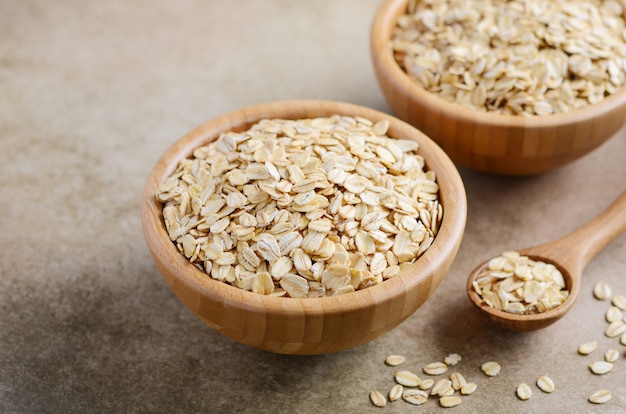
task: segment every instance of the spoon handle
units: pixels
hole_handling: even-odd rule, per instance
[[[578,229],[558,240],[528,249],[524,253],[548,257],[569,267],[573,273],[580,275],[587,264],[605,247],[619,235],[626,230],[626,190],[608,207],[596,217]]]

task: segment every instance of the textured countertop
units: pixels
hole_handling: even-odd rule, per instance
[[[390,112],[374,79],[368,48],[369,27],[379,0],[255,1],[159,1],[0,0],[0,367],[0,413],[175,413],[316,413],[442,412],[435,399],[418,408],[399,400],[380,410],[369,402],[369,390],[390,391],[395,369],[384,365],[387,354],[406,355],[404,368],[419,372],[422,366],[456,352],[464,358],[455,368],[479,387],[452,411],[458,413],[618,413],[626,411],[626,346],[604,336],[606,303],[592,298],[593,285],[604,280],[618,293],[626,294],[626,235],[617,239],[591,262],[584,273],[581,296],[569,316],[541,332],[514,334],[492,328],[472,307],[464,292],[466,276],[477,263],[506,249],[516,249],[557,238],[577,228],[613,201],[626,188],[626,130],[621,131],[589,156],[555,172],[530,178],[492,177],[461,169],[468,196],[468,219],[464,240],[451,270],[431,299],[401,326],[369,344],[336,354],[310,357],[290,357],[257,351],[222,337],[193,316],[168,289],[151,260],[140,225],[140,198],[144,180],[161,153],[188,130],[218,115],[244,106],[272,100],[308,98],[342,100]],[[612,347],[621,353],[612,373],[594,377],[586,367]],[[600,388],[611,389],[614,398],[602,407],[587,403],[587,396]],[[533,384],[539,375],[549,375],[557,385],[554,394],[544,394]],[[488,379],[479,369],[486,360],[498,361],[503,367],[500,376]],[[524,403],[515,397],[515,387],[523,381],[532,386],[534,396]],[[599,347],[590,357],[577,355],[578,344],[597,339]]]

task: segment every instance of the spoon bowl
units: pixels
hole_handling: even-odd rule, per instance
[[[572,307],[575,302],[577,296],[580,288],[580,274],[573,274],[559,264],[552,261],[547,258],[534,255],[528,253],[529,249],[519,251],[520,255],[526,256],[535,261],[539,261],[555,265],[561,273],[565,281],[566,288],[569,292],[569,295],[562,304],[555,308],[545,312],[525,315],[511,313],[494,308],[483,302],[481,298],[474,289],[472,284],[476,277],[482,273],[489,263],[489,260],[484,261],[473,270],[468,278],[467,287],[467,292],[470,299],[489,319],[493,324],[504,328],[511,331],[521,332],[542,329],[554,323],[564,316]]]
[[[583,226],[569,234],[557,240],[519,251],[520,255],[526,256],[533,260],[552,264],[557,267],[563,276],[569,295],[563,303],[557,307],[548,311],[534,314],[517,314],[495,309],[484,302],[473,287],[473,281],[488,265],[489,259],[477,266],[469,275],[466,288],[469,299],[493,324],[512,331],[530,331],[544,328],[554,323],[567,314],[574,304],[579,293],[582,273],[588,262],[613,240],[626,230],[626,192],[624,192],[606,209],[596,217]]]

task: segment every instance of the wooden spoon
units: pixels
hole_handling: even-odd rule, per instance
[[[487,265],[489,260],[485,261],[475,268],[469,276],[466,289],[470,300],[494,323],[500,326],[513,331],[528,331],[543,328],[555,322],[565,315],[572,308],[580,289],[581,275],[586,265],[605,247],[620,234],[626,230],[626,191],[603,212],[585,225],[558,240],[522,250],[518,253],[534,260],[553,264],[561,271],[570,294],[563,304],[549,311],[528,315],[523,315],[497,310],[482,302],[480,297],[473,288],[472,283]]]

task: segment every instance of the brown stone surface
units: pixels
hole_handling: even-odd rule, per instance
[[[368,30],[379,1],[332,1],[157,1],[1,0],[0,9],[0,413],[75,412],[245,412],[352,413],[381,412],[368,399],[373,388],[386,394],[392,387],[395,369],[383,363],[389,353],[408,356],[403,367],[414,371],[455,351],[464,357],[456,368],[479,389],[453,410],[457,413],[597,412],[618,413],[626,411],[626,347],[604,336],[606,302],[595,301],[591,292],[597,281],[607,281],[616,293],[626,294],[626,236],[619,237],[590,263],[583,276],[582,293],[570,316],[540,332],[514,334],[491,328],[471,306],[464,292],[466,276],[477,263],[505,249],[520,248],[557,238],[579,226],[610,203],[626,187],[626,134],[624,130],[589,156],[553,173],[531,178],[498,178],[461,170],[467,188],[469,211],[465,238],[449,274],[429,301],[398,328],[369,344],[337,354],[312,357],[288,357],[256,351],[220,336],[196,318],[170,293],[153,264],[143,238],[139,217],[140,197],[145,178],[160,154],[185,132],[211,118],[240,107],[271,100],[309,98],[342,100],[388,111],[369,64]],[[612,373],[594,377],[586,367],[611,347],[621,351]],[[385,412],[442,411],[434,399],[420,408],[398,401],[388,404]],[[611,389],[614,398],[602,407],[587,403],[587,397],[600,388]],[[488,379],[479,368],[488,359],[502,363],[501,375]],[[553,378],[557,390],[545,395],[533,384],[541,374]],[[534,394],[529,401],[518,401],[514,390],[521,381],[530,384]],[[591,356],[578,356],[578,344],[597,339],[599,347]]]

